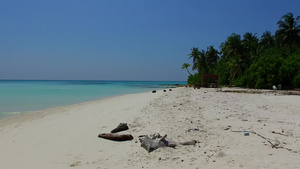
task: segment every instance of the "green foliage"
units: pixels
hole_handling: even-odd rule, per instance
[[[249,69],[246,70],[242,78],[236,81],[236,85],[244,87],[257,88],[261,88],[270,89],[274,85],[282,84],[286,88],[297,87],[298,83],[297,75],[299,74],[300,70],[300,52],[295,52],[290,54],[283,50],[276,48],[270,48],[263,53],[258,61],[252,64]]]
[[[249,67],[253,61],[257,60],[257,59],[259,52],[259,41],[255,34],[253,34],[248,32],[244,34],[242,42],[242,46],[244,51],[244,55],[240,58],[244,61],[244,67]]]
[[[260,57],[258,61],[252,64],[245,72],[243,77],[239,79],[236,83],[236,85],[244,87],[255,88],[262,88],[269,89],[274,85],[280,84],[279,72],[279,68],[281,67],[283,59],[279,50],[280,49],[273,48],[268,50]]]
[[[293,82],[294,79],[297,74],[299,74],[300,70],[300,50],[297,52],[295,52],[289,55],[284,59],[281,67],[280,68],[279,72],[279,76],[281,80],[281,83],[284,84],[290,88],[294,85]]]
[[[293,82],[294,88],[300,88],[300,73],[294,77]]]
[[[189,74],[190,75],[191,75],[190,71],[188,69],[189,65],[190,66],[192,65],[188,63],[184,63],[182,66],[182,69],[186,69]]]
[[[267,31],[263,33],[259,42],[260,47],[259,48],[259,52],[261,52],[271,47],[274,47],[275,45],[275,38],[270,31]]]
[[[243,49],[242,43],[241,36],[237,34],[233,33],[231,36],[227,37],[227,40],[223,43],[222,43],[220,47],[221,49],[221,53],[222,53],[224,58],[229,59],[236,56],[240,57],[242,56],[244,52],[244,47]]]
[[[192,58],[193,60],[193,65],[192,70],[197,70],[199,74],[205,73],[209,73],[210,71],[210,70],[214,69],[217,64],[219,58],[218,54],[220,53],[212,46],[207,47],[207,51],[203,50],[199,51],[198,48],[195,48],[191,49],[191,53],[188,55],[190,56],[189,59]]]
[[[199,58],[200,53],[199,55],[200,52],[198,48],[193,48],[192,47],[191,52],[192,53],[188,54],[190,60],[192,57],[193,61],[192,60],[193,63],[192,70],[198,70],[199,72],[197,65],[198,67],[197,63],[198,64],[200,57]]]
[[[206,56],[207,64],[209,69],[212,70],[215,68],[218,62],[219,58],[219,53],[216,49],[215,50],[213,46],[209,46],[207,49]]]
[[[297,16],[295,19],[294,16],[292,13],[288,13],[282,17],[280,21],[278,21],[278,29],[275,34],[276,39],[279,45],[284,48],[288,48],[292,51],[294,51],[295,48],[299,47],[300,41],[300,27],[299,22],[300,16]]]
[[[269,31],[264,32],[260,39],[257,38],[255,34],[247,32],[242,36],[234,33],[227,37],[227,39],[220,46],[221,51],[220,53],[211,46],[208,47],[207,50],[198,50],[198,48],[193,48],[191,54],[189,54],[190,58],[193,58],[193,70],[197,70],[197,74],[190,75],[188,79],[188,84],[196,84],[201,82],[200,74],[205,73],[212,73],[220,75],[219,84],[224,85],[233,84],[237,86],[260,89],[262,88],[271,89],[273,85],[282,84],[283,89],[300,88],[300,16],[295,17],[291,12],[282,17],[280,21],[277,24],[279,29],[275,32],[275,36]],[[187,68],[187,64],[186,66],[182,68]]]
[[[243,75],[243,73],[253,62],[257,60],[259,52],[259,41],[255,34],[253,34],[248,32],[244,34],[243,39],[242,39],[240,35],[234,33],[230,36],[227,39],[224,43],[220,46],[222,55],[222,59],[225,59],[229,65],[230,69],[230,76],[231,80],[230,81],[231,83],[238,78]]]
[[[189,75],[187,81],[188,85],[193,85],[194,83],[194,75],[190,74],[192,75]]]
[[[220,76],[219,83],[220,85],[224,85],[229,84],[230,71],[230,67],[226,61],[225,59],[220,59],[218,63],[217,62],[216,70],[212,73],[219,74]]]
[[[197,73],[196,72],[193,76],[192,73],[188,78],[187,83],[188,81],[188,85],[193,85],[202,83],[201,82],[201,78],[199,74]]]

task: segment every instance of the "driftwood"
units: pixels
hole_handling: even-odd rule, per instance
[[[244,93],[257,94],[261,94],[261,93],[265,94],[270,93],[284,95],[300,95],[300,92],[296,90],[291,90],[287,91],[281,90],[282,91],[274,90],[224,90],[222,91],[221,89],[221,92],[225,92],[240,93]]]
[[[195,140],[190,140],[192,141],[180,142],[181,145],[194,145],[198,142]]]
[[[102,138],[115,141],[123,141],[132,140],[133,138],[133,136],[129,134],[123,134],[107,133],[102,133],[97,136],[100,138]]]
[[[293,135],[292,132],[289,136],[289,134],[283,134],[283,130],[282,133],[274,131],[272,131],[273,134],[277,134],[288,137]]]
[[[177,146],[175,142],[171,140],[166,140],[167,135],[165,135],[162,137],[158,134],[154,135],[146,136],[148,135],[140,136],[139,139],[141,143],[141,146],[147,150],[149,152],[151,152],[161,147],[173,147],[173,148]]]
[[[128,130],[129,129],[127,125],[127,123],[120,123],[116,128],[111,131],[111,133],[116,133],[121,131]]]
[[[281,146],[278,146],[282,144],[276,139],[274,144],[273,142],[272,144],[271,139],[265,137],[260,134],[259,134],[254,131],[252,131],[250,132],[260,137],[265,140],[270,144],[272,148],[276,148],[276,149],[280,148],[285,149],[291,152],[295,153],[299,153],[299,152],[292,149]],[[230,131],[233,132],[244,132],[242,131]]]

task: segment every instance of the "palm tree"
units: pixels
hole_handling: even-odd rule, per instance
[[[197,70],[199,74],[199,75],[203,73],[207,73],[208,72],[208,68],[206,56],[206,52],[203,50],[199,51],[198,48],[197,48],[190,49],[193,51],[188,55],[190,56],[189,59],[192,58],[193,58],[193,65],[192,70]]]
[[[278,21],[278,29],[275,34],[276,39],[279,44],[280,47],[284,47],[285,46],[289,47],[291,51],[292,51],[295,46],[300,46],[300,26],[298,22],[299,22],[300,16],[297,16],[296,19],[294,17],[292,13],[288,13],[282,17],[280,21]]]
[[[244,34],[242,42],[244,53],[241,57],[241,58],[246,64],[246,65],[250,66],[252,62],[258,58],[259,50],[258,51],[259,42],[258,37],[257,39],[256,34],[253,34],[248,32]]]
[[[260,51],[264,50],[275,45],[275,41],[274,37],[271,33],[270,31],[267,31],[263,33],[259,42],[260,47]]]
[[[189,66],[190,68],[191,64],[185,63],[182,65],[182,69],[186,69],[190,76],[191,74],[188,69]]]
[[[244,42],[242,40],[240,35],[236,34],[233,33],[231,36],[229,36],[225,42],[226,43],[222,43],[220,47],[221,48],[222,58],[227,62],[229,66],[231,71],[230,72],[231,81],[232,83],[234,79],[237,75],[241,75],[245,67],[245,57],[246,59],[245,52],[246,54],[245,46]],[[249,36],[249,40],[251,36]]]
[[[198,62],[199,58],[199,52],[198,48],[192,48],[191,50],[193,51],[188,55],[190,56],[189,59],[192,58],[193,58],[193,63],[194,63]]]
[[[193,60],[193,65],[192,70],[197,70],[198,72],[199,73],[200,73],[199,68],[200,54],[200,52],[198,48],[192,48],[191,50],[193,51],[188,55],[190,56],[189,59],[192,58]]]
[[[232,58],[237,57],[237,56],[241,58],[244,54],[244,49],[242,43],[241,36],[237,34],[234,33],[230,36],[229,36],[225,42],[226,43],[222,43],[220,47],[221,48],[221,52],[223,57],[228,60]]]
[[[215,67],[219,59],[219,53],[216,49],[215,50],[213,46],[209,46],[207,49],[206,55],[207,63],[208,67],[211,68]]]
[[[208,69],[207,55],[205,50],[201,50],[199,53],[200,56],[198,64],[197,63],[199,75],[203,73],[208,73],[209,67]]]
[[[228,63],[228,64],[230,68],[230,70],[231,84],[236,76],[237,75],[242,75],[242,73],[243,61],[238,57],[234,57],[236,58],[232,58]]]

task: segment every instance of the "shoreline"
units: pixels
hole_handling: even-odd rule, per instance
[[[105,97],[94,100],[86,101],[72,104],[59,106],[54,107],[40,110],[35,111],[21,112],[19,113],[21,114],[13,115],[9,116],[0,118],[0,127],[1,127],[12,122],[17,122],[26,120],[32,118],[41,118],[48,115],[53,114],[53,112],[58,113],[58,111],[76,107],[78,107],[91,104],[95,104],[102,101],[107,99],[111,99],[121,97],[125,97],[128,95],[135,95],[142,94],[151,93],[151,91],[147,92],[141,92],[135,93],[123,94],[112,96]],[[8,121],[10,122],[5,122]]]
[[[131,94],[120,95],[94,101],[86,102],[69,106],[64,106],[57,108],[49,109],[42,111],[35,112],[21,116],[8,119],[1,120],[0,133],[1,140],[0,145],[0,161],[1,167],[8,168],[66,168],[73,164],[74,158],[82,153],[96,160],[99,156],[99,151],[93,147],[101,144],[101,140],[97,136],[102,129],[107,127],[111,128],[121,121],[128,121],[126,117],[138,113],[137,111],[129,112],[125,111],[133,107],[140,107],[135,105],[140,102],[145,106],[147,100],[160,95],[157,93],[155,94],[149,93]],[[109,143],[104,143],[105,148],[110,146]],[[114,118],[117,122],[113,124]],[[92,152],[93,156],[89,156]],[[13,162],[18,160],[18,163]]]
[[[91,102],[91,103],[94,102],[100,101],[100,100],[112,98],[122,96],[133,94],[137,94],[148,93],[143,91],[143,92],[132,93],[116,95],[109,96],[103,97],[97,99],[84,101],[76,103],[74,103],[63,105],[59,105],[52,107],[42,109],[38,110],[27,111],[11,112],[6,112],[9,113],[16,113],[12,115],[8,115],[0,117],[0,123],[1,121],[1,120],[10,119],[16,118],[24,116],[41,112],[49,111],[66,107],[70,107],[83,104],[87,104]],[[147,91],[150,92],[150,91],[151,90]]]
[[[79,103],[98,100],[99,99],[126,94],[130,94],[148,92],[155,89],[159,90],[160,89],[176,86],[176,81],[172,82],[160,81],[162,82],[146,81],[86,81],[73,80],[69,81],[61,80],[47,81],[43,80],[25,81],[15,80],[17,81],[0,81],[1,90],[0,118],[4,118],[21,114],[34,111],[43,111],[43,110],[61,106],[66,106]]]
[[[300,124],[298,120],[300,116],[300,96],[276,96],[272,94],[253,94],[221,92],[216,92],[216,89],[202,88],[197,90],[190,88],[181,87],[165,92],[159,90],[155,93],[148,92],[144,93],[122,95],[74,105],[45,110],[38,115],[34,113],[22,118],[15,118],[14,122],[3,125],[1,119],[0,132],[0,163],[2,168],[22,168],[26,169],[53,168],[61,169],[70,167],[83,168],[197,168],[297,168],[300,164],[300,148]],[[167,135],[167,139],[173,140],[177,143],[190,140],[197,140],[197,144],[189,146],[178,145],[175,149],[167,147],[158,149],[150,153],[141,147],[137,136],[143,135],[156,134]],[[121,133],[133,135],[134,141],[116,142],[97,138],[97,134],[109,132],[120,123],[128,123],[129,129]],[[244,136],[243,130],[250,132],[249,136]]]
[[[217,91],[218,92],[238,93],[258,94],[270,94],[289,95],[300,95],[300,91],[298,90],[277,90],[257,89],[239,88],[226,87],[222,88],[201,88],[204,89],[212,89]],[[1,125],[1,121],[4,120],[16,118],[29,114],[35,113],[42,112],[53,109],[66,107],[75,105],[80,104],[88,103],[91,102],[95,102],[100,100],[105,99],[116,97],[133,94],[139,94],[151,92],[151,90],[144,92],[130,93],[111,96],[105,97],[94,100],[85,101],[77,103],[64,105],[52,107],[44,109],[33,111],[19,112],[18,111],[16,115],[9,115],[1,117],[0,118],[0,127]],[[187,85],[179,85],[175,87],[169,87],[168,89],[180,88],[187,87]],[[155,89],[158,90],[164,90],[164,88],[158,88],[160,89]]]

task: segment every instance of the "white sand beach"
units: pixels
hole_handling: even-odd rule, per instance
[[[155,93],[146,93],[125,95],[84,103],[69,106],[61,107],[0,120],[0,168],[7,169],[59,169],[74,168],[78,169],[143,168],[231,168],[300,168],[300,96],[284,95],[277,93],[254,94],[244,93],[216,92],[216,89],[210,89],[202,88],[198,90],[183,87],[164,92],[160,90]],[[167,138],[179,142],[197,140],[198,144],[185,146],[178,144],[177,148],[164,147],[149,153],[140,146],[138,136],[143,135],[156,134],[154,133],[167,134]],[[130,141],[118,142],[98,138],[98,133],[108,133],[120,123],[128,123],[129,130],[121,132],[133,135],[134,139]],[[244,136],[243,131],[248,131],[250,136]]]

